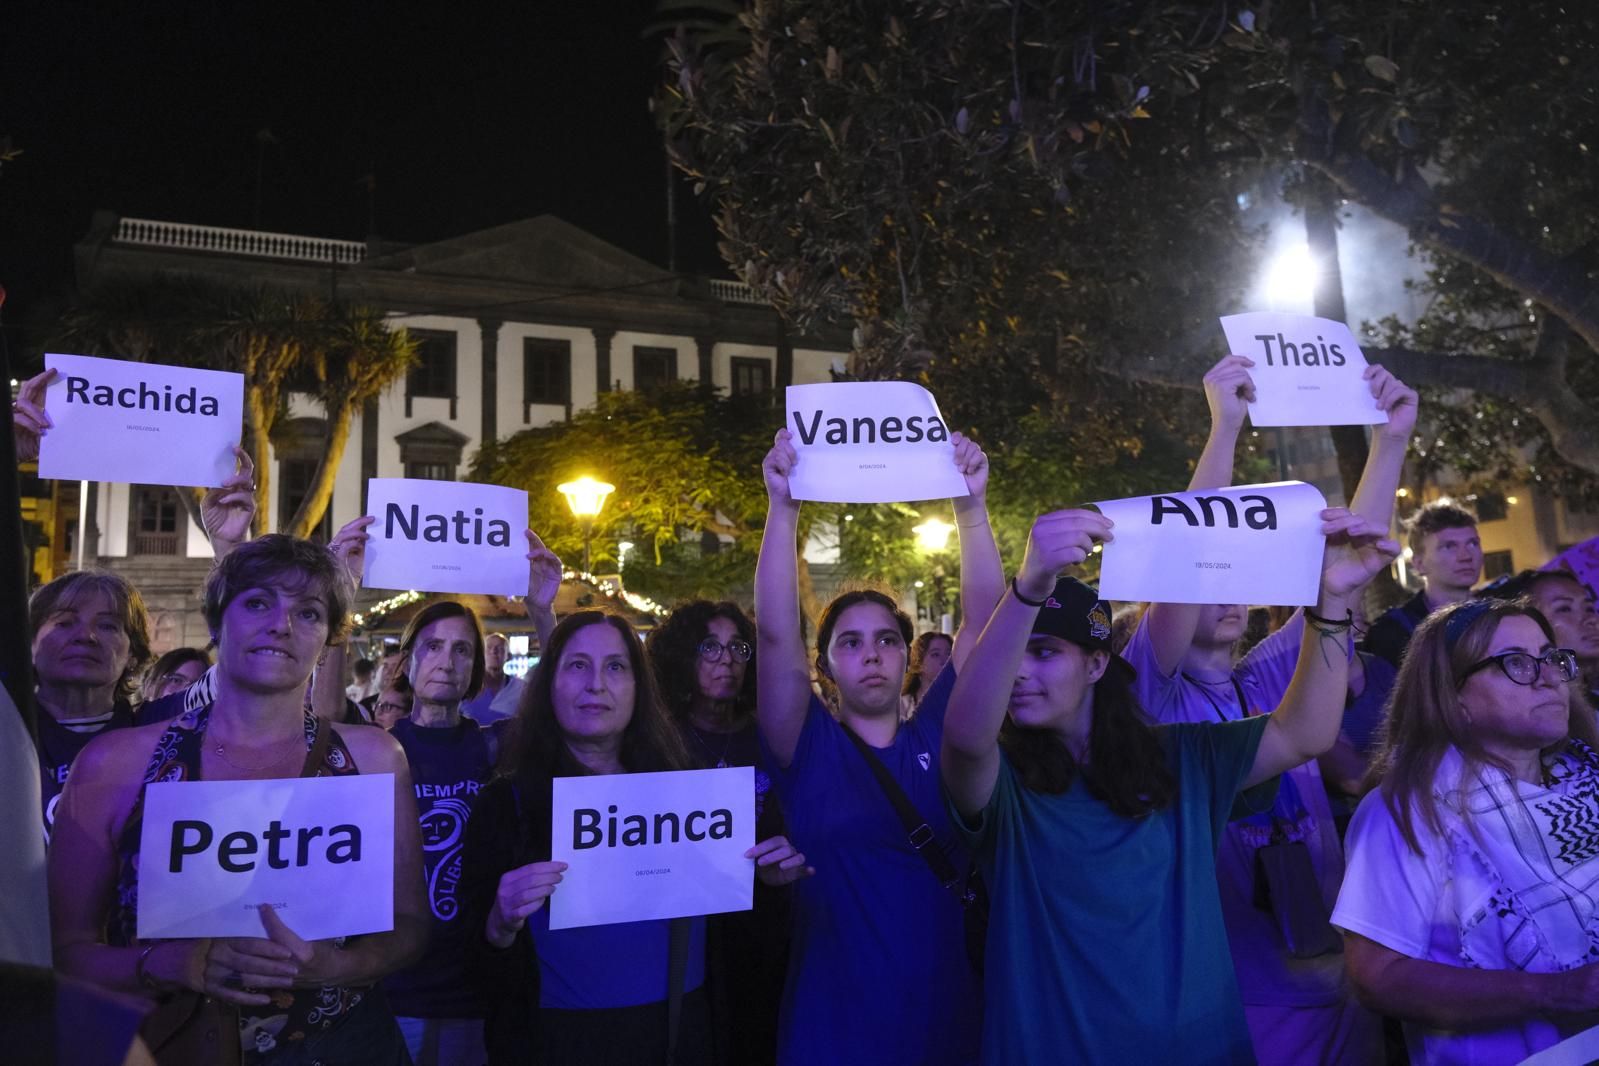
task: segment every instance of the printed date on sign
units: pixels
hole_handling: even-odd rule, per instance
[[[1209,569],[1231,569],[1233,565],[1229,562],[1197,561],[1194,564],[1196,568]]]

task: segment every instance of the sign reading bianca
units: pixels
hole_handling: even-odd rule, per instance
[[[1324,550],[1320,514],[1327,504],[1316,487],[1300,482],[1279,483],[1131,498],[1095,504],[1115,524],[1113,541],[1104,547],[1099,590],[1106,600],[1209,604],[1315,605]]]
[[[550,899],[550,929],[554,929],[746,910],[752,906],[754,863],[743,855],[754,843],[754,776],[750,766],[692,771],[621,774],[555,779],[553,797],[552,858],[569,864],[561,884]]]
[[[833,502],[898,502],[951,498],[968,494],[964,479],[954,465],[950,434],[932,394],[910,382],[852,382],[789,386],[786,391],[787,424],[799,460],[789,479],[794,499]]]
[[[1260,312],[1223,317],[1221,322],[1231,352],[1249,357],[1256,363],[1250,374],[1256,388],[1256,400],[1249,408],[1250,421],[1256,427],[1367,425],[1387,423],[1362,376],[1368,364],[1348,326],[1339,321],[1310,316]]]
[[[527,544],[524,534],[528,516],[527,491],[491,485],[411,479],[373,479],[369,481],[369,513],[378,520],[368,529],[371,537],[366,552],[364,583],[370,587],[427,591],[516,595],[526,594],[528,577]]]
[[[208,487],[220,485],[235,469],[233,450],[242,434],[243,378],[240,374],[62,354],[46,354],[46,367],[57,371],[57,377],[46,389],[45,406],[54,426],[40,441],[40,474],[49,478]]]
[[[310,940],[392,929],[394,775],[364,774],[343,777],[234,781],[156,782],[147,787],[142,829],[137,923],[139,938],[263,936],[257,906],[270,903],[295,933]]]

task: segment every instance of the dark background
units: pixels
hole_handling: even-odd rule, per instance
[[[390,241],[419,244],[549,212],[662,266],[667,265],[666,168],[661,139],[646,105],[662,73],[663,40],[643,34],[655,21],[655,0],[534,0],[513,4],[381,3],[365,0],[228,3],[149,0],[124,5],[13,0],[0,18],[0,135],[23,153],[0,170],[0,283],[7,288],[6,331],[14,355],[71,300],[73,244],[84,235],[97,208],[126,216],[356,240],[376,235]],[[724,276],[708,215],[676,177],[680,270]]]

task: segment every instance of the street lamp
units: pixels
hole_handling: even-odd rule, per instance
[[[925,553],[935,555],[945,550],[955,527],[935,517],[929,518],[913,528],[918,548]],[[935,564],[932,571],[933,589],[930,613],[933,617],[936,628],[942,632],[949,632],[950,623],[945,613],[945,573],[942,564]]]
[[[584,573],[591,572],[590,550],[593,527],[596,519],[602,510],[606,499],[614,490],[615,486],[585,475],[575,480],[560,484],[556,487],[565,497],[573,515],[582,522],[584,534]]]

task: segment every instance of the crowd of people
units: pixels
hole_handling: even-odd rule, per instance
[[[1324,551],[1315,606],[1274,612],[1271,630],[1240,655],[1250,605],[1164,603],[1117,611],[1071,572],[1117,532],[1098,511],[1068,508],[1036,518],[1018,571],[1006,580],[986,509],[989,462],[977,443],[954,433],[962,622],[955,634],[921,633],[888,591],[852,588],[826,604],[807,643],[796,562],[800,509],[788,486],[801,457],[782,429],[761,468],[769,501],[750,615],[734,601],[681,603],[643,640],[620,614],[590,608],[556,619],[562,564],[529,529],[527,606],[540,657],[525,679],[506,674],[507,644],[462,603],[440,596],[420,608],[381,658],[345,661],[371,518],[354,520],[324,545],[278,534],[249,538],[254,506],[249,458],[200,508],[217,558],[202,595],[210,646],[154,654],[140,592],[112,571],[74,571],[37,589],[28,605],[57,970],[145,1004],[142,1039],[159,1062],[342,1063],[992,1064],[1053,1063],[1481,1064],[1515,1062],[1599,1021],[1599,624],[1592,591],[1568,570],[1531,571],[1479,588],[1483,555],[1471,513],[1449,502],[1424,506],[1404,526],[1422,591],[1366,624],[1365,592],[1401,551],[1389,532],[1417,395],[1381,367],[1366,377],[1385,422],[1350,506],[1321,513]],[[269,906],[257,937],[146,941],[137,935],[141,817],[149,782],[361,775],[394,775],[393,929],[334,940],[304,940]],[[731,914],[552,929],[548,904],[568,868],[552,858],[552,788],[557,777],[754,767],[753,909]],[[1237,439],[1253,394],[1250,359],[1229,355],[1205,376],[1212,428],[1189,489],[1230,485]],[[50,419],[26,386],[13,412],[18,455],[33,455]]]

